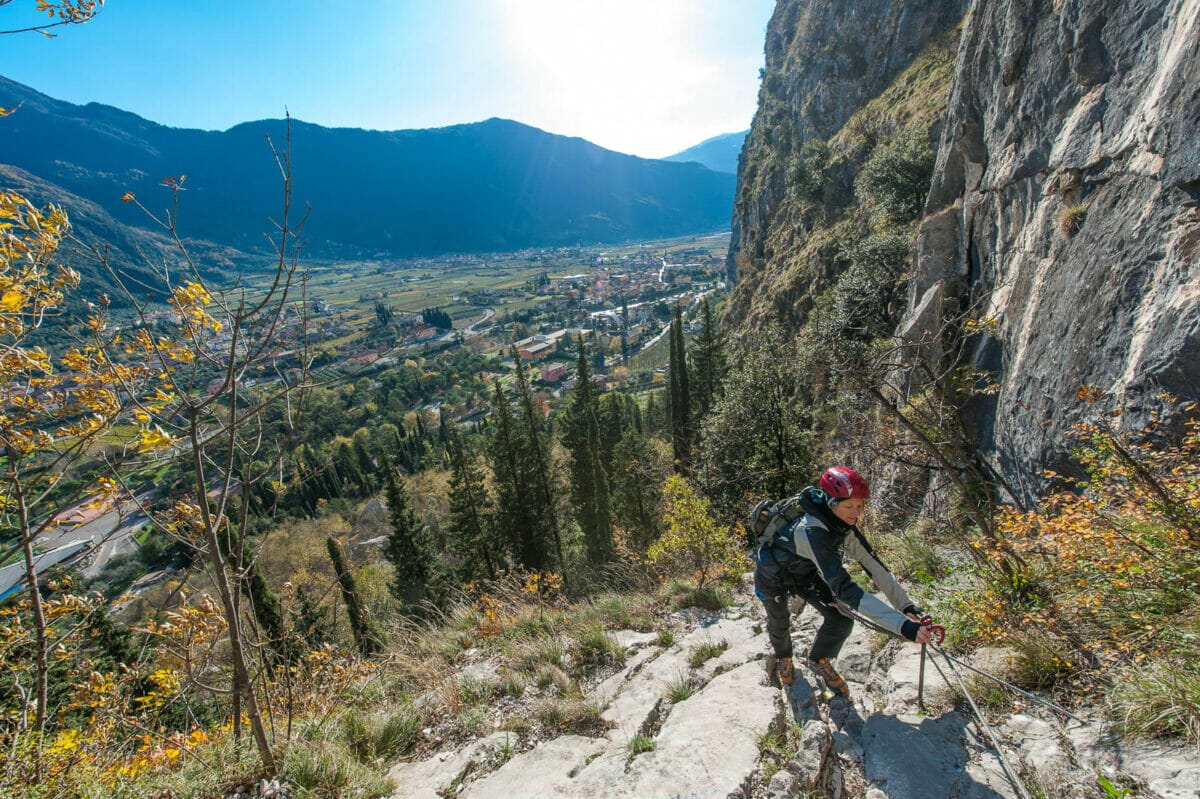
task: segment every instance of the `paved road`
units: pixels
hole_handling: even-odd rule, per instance
[[[132,535],[148,520],[135,501],[127,501],[120,511],[114,509],[99,514],[83,512],[85,521],[76,526],[69,523],[47,532],[37,541],[40,549],[52,549],[78,539],[90,539],[95,550],[89,563],[83,570],[84,577],[91,578],[98,576],[108,562],[115,556],[137,552],[138,546]],[[138,501],[149,501],[149,497],[141,496]]]

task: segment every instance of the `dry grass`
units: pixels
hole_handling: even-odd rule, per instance
[[[1057,223],[1059,231],[1064,237],[1069,238],[1073,236],[1079,229],[1082,225],[1086,217],[1087,211],[1087,206],[1083,204],[1073,204],[1064,208],[1059,214],[1057,218]]]

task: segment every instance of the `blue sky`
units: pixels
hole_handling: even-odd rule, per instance
[[[435,127],[501,116],[557,133],[582,137],[609,148],[648,157],[666,156],[715,135],[748,128],[755,108],[765,29],[774,0],[378,0],[372,4],[321,0],[108,0],[100,16],[86,25],[59,29],[55,40],[32,34],[0,36],[0,74],[62,100],[109,103],[165,125],[221,130],[243,121],[282,116],[285,108],[296,118],[328,126],[391,129]],[[16,0],[0,9],[0,29],[13,29],[32,19],[33,0]]]

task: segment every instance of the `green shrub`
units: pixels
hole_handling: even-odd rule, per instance
[[[878,145],[856,179],[856,192],[860,200],[879,216],[901,223],[911,221],[920,215],[930,188],[935,159],[926,130],[919,127],[904,128],[892,141]]]

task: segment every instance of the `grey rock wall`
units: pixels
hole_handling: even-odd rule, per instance
[[[939,315],[969,306],[997,322],[992,333],[967,342],[974,364],[992,371],[1000,392],[973,405],[965,420],[979,438],[981,455],[1004,477],[1016,500],[1029,501],[1043,485],[1043,468],[1063,468],[1070,426],[1089,411],[1075,398],[1081,383],[1109,391],[1104,403],[1126,427],[1140,427],[1160,404],[1160,391],[1191,399],[1200,394],[1200,18],[1200,0],[976,0],[964,20],[955,77],[935,173],[918,242],[908,315],[899,333],[915,337],[936,329]],[[1077,230],[1065,223],[1072,208]]]
[[[732,311],[734,319],[745,319],[764,270],[770,270],[779,253],[767,241],[791,222],[778,217],[789,212],[783,201],[786,193],[784,160],[810,140],[828,140],[866,103],[880,93],[936,35],[954,26],[962,16],[968,0],[932,0],[916,3],[905,0],[780,0],[766,30],[764,79],[760,89],[758,110],[740,155],[728,271],[737,282]],[[775,298],[779,309],[786,309],[794,297]]]

